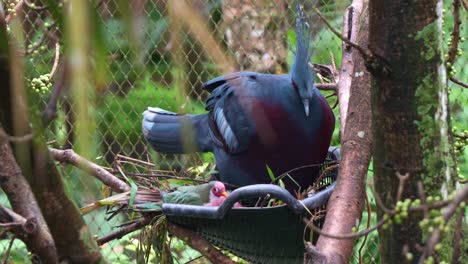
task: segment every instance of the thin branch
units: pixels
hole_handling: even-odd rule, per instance
[[[318,16],[337,37],[344,42],[350,46],[354,48],[360,52],[363,57],[367,60],[373,57],[373,56],[370,51],[362,47],[356,43],[355,43],[343,36],[338,31],[338,30],[333,27],[323,15],[318,8],[315,7],[314,10],[316,12]]]
[[[126,160],[132,161],[137,163],[141,163],[141,164],[150,166],[155,167],[157,166],[153,163],[137,159],[121,155],[122,154],[117,154],[116,157],[117,158],[116,160],[118,163],[121,159]]]
[[[465,235],[463,229],[463,223],[464,215],[463,211],[461,212],[460,212],[456,221],[455,230],[454,228],[453,245],[454,250],[453,252],[452,259],[452,263],[459,263],[461,255],[461,242],[464,241],[464,237]]]
[[[418,193],[421,200],[422,204],[426,204],[427,202],[423,184],[421,183],[423,182],[419,181],[417,183]],[[430,209],[426,208],[422,211],[424,212],[424,217],[425,219],[429,219],[429,210]]]
[[[200,183],[205,183],[209,182],[208,180],[196,179],[191,178],[187,177],[170,175],[160,174],[139,173],[132,172],[125,172],[125,174],[132,176],[151,177],[161,178],[174,179],[186,180],[195,182]],[[110,171],[114,173],[119,171],[117,170],[116,170],[113,169]]]
[[[113,240],[122,238],[122,237],[143,227],[147,225],[151,222],[153,218],[149,216],[145,216],[144,218],[134,222],[134,223],[128,225],[117,231],[98,239],[97,240],[98,245],[100,246]]]
[[[31,133],[21,136],[9,136],[8,134],[8,140],[11,142],[18,143],[22,143],[28,141],[29,141],[33,138],[33,134]]]
[[[35,51],[40,47],[41,47],[41,46],[47,38],[47,35],[43,34],[40,40],[38,41],[32,46],[28,49],[27,48],[25,52],[24,50],[24,55],[26,55],[26,56],[31,54]]]
[[[59,42],[56,42],[55,47],[55,56],[54,63],[52,69],[50,73],[50,77],[49,77],[52,81],[52,79],[55,74],[59,63],[60,51],[60,46]]]
[[[468,134],[458,134],[454,133],[453,136],[460,139],[464,140],[468,139]]]
[[[62,62],[63,63],[58,63],[57,69],[58,75],[57,79],[55,82],[53,86],[53,90],[51,96],[47,105],[43,113],[42,119],[44,124],[47,125],[54,119],[57,117],[57,106],[58,100],[65,86],[66,76],[66,63]],[[52,75],[50,79],[52,80]]]
[[[338,96],[334,104],[331,108],[334,109],[339,105],[339,99]]]
[[[13,245],[13,243],[16,238],[16,237],[14,234],[10,241],[9,245],[5,254],[4,259],[2,263],[5,264],[9,263],[8,262],[8,260],[11,250],[11,249]]]
[[[369,229],[371,224],[371,222],[372,212],[371,207],[367,193],[366,191],[365,196],[367,208],[367,224],[366,228]],[[359,259],[359,263],[362,264],[362,250],[363,250],[367,240],[368,236],[367,233],[364,237],[364,239],[361,244],[358,251]]]
[[[25,224],[28,221],[24,217],[18,214],[12,210],[6,207],[0,205],[0,221],[4,222],[0,225],[1,227],[16,226]]]
[[[11,222],[7,223],[0,223],[0,227],[3,228],[8,228],[21,226],[24,223],[18,222]]]
[[[391,214],[392,212],[392,210],[388,209],[383,203],[381,199],[379,194],[376,192],[374,187],[373,184],[369,184],[371,185],[369,186],[372,192],[375,199],[377,205],[383,212],[387,214]]]
[[[49,28],[53,28],[57,25],[57,21],[53,22],[49,27],[46,27],[43,20],[38,19],[38,20],[35,21],[35,25],[39,26],[37,27],[42,27],[44,31],[44,34],[55,43],[60,42],[59,36],[58,38],[54,33],[52,33],[49,29]]]
[[[213,263],[228,264],[235,264],[235,262],[225,255],[223,254],[206,240],[202,238],[195,232],[191,230],[169,222],[167,223],[168,231],[188,244],[189,246],[198,251],[210,261]]]
[[[337,85],[338,87],[337,83],[319,83],[317,84],[314,85],[320,90],[329,91],[336,91],[337,89]]]
[[[315,232],[322,236],[323,234],[323,236],[335,239],[353,239],[361,237],[366,235],[376,230],[382,226],[384,225],[387,220],[388,219],[382,219],[374,226],[355,233],[341,234],[333,234],[322,231],[319,227],[315,226],[312,221],[305,221],[308,227]]]
[[[29,2],[29,0],[24,0],[24,2],[28,7],[29,8],[37,11],[41,11],[47,9],[47,5],[37,6],[34,4]]]
[[[403,175],[402,175],[398,172],[396,172],[396,176],[398,177],[399,183],[398,188],[396,201],[400,201],[404,190],[404,185],[405,181],[409,178],[410,175],[409,172],[408,172]]]
[[[125,192],[130,190],[130,187],[126,183],[104,169],[100,166],[92,162],[87,160],[76,153],[72,149],[62,150],[51,148],[49,148],[49,151],[55,160],[61,162],[74,165],[75,167],[79,168],[98,179],[107,186],[113,190],[117,192]]]
[[[453,7],[454,27],[451,34],[452,39],[450,47],[448,53],[448,57],[447,62],[451,64],[453,67],[458,51],[458,46],[460,39],[460,27],[461,23],[460,14],[460,7],[461,5],[460,0],[453,0]]]
[[[457,193],[454,198],[442,212],[442,216],[446,224],[454,214],[462,202],[468,200],[468,185],[467,185]],[[437,227],[432,233],[427,240],[426,246],[419,260],[419,263],[422,264],[426,258],[434,253],[434,249],[436,245],[439,241],[441,236],[441,230]]]
[[[468,84],[463,82],[455,77],[453,76],[449,78],[451,81],[465,88],[468,88]]]
[[[314,181],[316,182],[315,183],[312,188],[313,189],[314,189],[321,186],[319,186],[323,178],[329,171],[339,168],[340,164],[339,163],[330,166],[323,170],[318,179]]]
[[[14,5],[14,9],[13,7],[14,13],[10,13],[6,16],[5,20],[7,24],[15,17],[16,17],[18,13],[22,10],[24,2],[23,0],[19,0],[15,6]]]

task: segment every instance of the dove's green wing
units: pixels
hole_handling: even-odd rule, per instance
[[[176,190],[176,191],[169,193],[164,194],[163,197],[163,201],[166,203],[182,204],[197,205],[202,205],[204,204],[199,194],[195,192],[192,192]]]

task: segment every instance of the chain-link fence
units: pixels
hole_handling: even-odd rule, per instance
[[[202,90],[202,82],[231,71],[244,70],[281,74],[287,73],[294,54],[294,0],[235,0],[231,1],[211,0],[176,1],[150,0],[121,1],[117,0],[93,1],[88,14],[89,28],[82,37],[91,39],[90,60],[86,63],[92,71],[87,74],[93,81],[93,95],[89,97],[88,151],[87,157],[100,165],[111,167],[118,155],[154,162],[162,170],[185,171],[213,161],[211,155],[167,155],[155,153],[145,144],[141,130],[141,114],[149,106],[156,106],[173,112],[202,113],[207,93]],[[85,147],[76,145],[79,140],[76,134],[77,110],[68,78],[70,70],[63,54],[67,51],[66,41],[70,34],[83,34],[78,31],[63,35],[64,26],[54,18],[54,13],[41,1],[27,0],[21,9],[16,9],[18,3],[24,1],[2,0],[7,13],[22,16],[21,25],[9,24],[11,32],[18,26],[22,26],[24,43],[25,71],[29,86],[42,96],[41,108],[46,108],[58,86],[62,88],[55,117],[46,131],[50,145],[60,148],[73,148],[78,152]],[[341,42],[318,18],[312,9],[317,6],[334,28],[341,29],[343,13],[351,1],[339,0],[306,1],[305,8],[312,31],[312,62],[327,65],[336,64],[338,70],[341,64]],[[69,193],[79,206],[102,197],[101,186],[97,181],[91,180],[72,167],[61,167]],[[128,236],[104,245],[103,252],[112,263],[125,263],[137,260],[138,237]],[[453,125],[457,127],[458,134],[466,130],[468,91],[450,82]],[[102,236],[109,233],[125,219],[119,216],[108,221],[100,210],[84,217],[95,235]],[[354,262],[359,262],[359,253],[365,263],[378,262],[378,237],[374,231],[361,249],[362,237],[356,244]],[[181,264],[201,256],[197,252],[185,249],[183,243],[179,241],[171,244]],[[11,253],[13,260],[25,261],[28,256],[24,245],[15,240]],[[455,68],[462,72],[455,74],[466,82],[468,74],[466,55],[458,59]],[[467,172],[466,155],[460,156],[462,174]],[[0,242],[0,252],[5,252],[10,240],[2,238]],[[446,21],[444,28],[448,37],[453,21]],[[74,6],[59,4],[58,11],[63,12]],[[332,144],[338,145],[337,128]],[[371,224],[376,222],[376,215],[371,213]],[[0,203],[4,204],[7,198],[2,194]],[[368,220],[364,212],[362,228]],[[336,99],[332,97],[329,104],[334,105]],[[446,3],[448,11],[451,3]]]

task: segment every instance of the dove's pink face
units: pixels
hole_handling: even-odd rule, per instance
[[[225,185],[221,182],[216,181],[211,189],[212,194],[217,197],[227,197],[227,193],[226,190]]]

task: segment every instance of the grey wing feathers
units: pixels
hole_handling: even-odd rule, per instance
[[[218,77],[204,83],[203,88],[205,90],[211,93],[217,88],[221,86],[223,84],[227,82],[233,81],[233,80],[246,77],[255,78],[260,73],[252,72],[235,72],[230,74],[229,74]]]
[[[222,141],[223,141],[228,149],[227,151],[230,153],[236,153],[241,151],[244,150],[240,148],[238,139],[237,138],[227,120],[225,115],[224,114],[224,110],[221,108],[218,108],[214,109],[214,123],[215,123],[220,135],[223,139]]]
[[[207,123],[208,115],[181,115],[158,108],[149,107],[143,114],[143,119],[142,123],[143,129],[143,134],[146,139],[156,151],[171,154],[177,154],[188,153],[196,151],[210,151],[212,147],[212,142],[209,133]],[[186,148],[191,145],[195,148]]]
[[[240,101],[244,99],[240,93],[240,89],[248,88],[252,85],[251,81],[255,81],[259,74],[252,72],[239,72],[219,77],[205,83],[205,89],[212,92],[206,102],[206,109],[210,111],[209,117],[210,125],[210,130],[215,142],[222,146],[226,152],[233,154],[244,151],[248,148],[250,140],[255,131],[254,125],[249,116],[248,110],[243,108]]]

